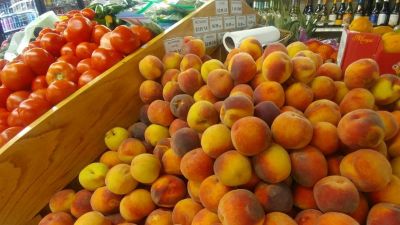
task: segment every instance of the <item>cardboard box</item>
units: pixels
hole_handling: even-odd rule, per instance
[[[359,59],[366,58],[371,58],[377,61],[380,67],[380,73],[385,74],[387,73],[400,75],[400,52],[392,53],[385,51],[384,44],[381,35],[373,33],[368,33],[356,32],[347,30],[343,30],[339,49],[337,62],[341,66],[342,70],[345,70],[349,64]]]

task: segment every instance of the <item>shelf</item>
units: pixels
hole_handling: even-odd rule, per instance
[[[32,1],[34,0],[23,0],[19,1],[15,3],[13,3],[10,7],[12,8],[22,3],[34,2]]]
[[[315,32],[318,33],[334,32],[336,32],[340,33],[344,30],[343,29],[342,27],[318,27]]]
[[[32,12],[32,13],[36,13],[37,12],[33,9],[28,9],[30,10],[25,10],[20,12],[16,12],[3,15],[0,15],[2,17],[6,17],[22,14]]]
[[[15,28],[10,30],[4,31],[4,33],[9,33],[19,30],[23,29],[25,26],[20,26],[22,27]]]

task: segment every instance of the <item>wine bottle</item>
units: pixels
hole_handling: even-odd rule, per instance
[[[364,0],[359,0],[357,4],[356,10],[354,14],[354,19],[356,19],[360,17],[364,16],[365,11],[364,8]]]
[[[346,7],[345,0],[341,0],[341,3],[337,13],[337,17],[336,20],[335,25],[340,26],[342,26],[343,22],[343,18],[345,13]]]
[[[326,23],[328,19],[328,13],[327,4],[327,0],[323,0],[323,1],[320,12],[319,13],[318,17],[317,26],[323,27],[322,26],[326,25]]]
[[[394,7],[390,15],[388,25],[394,27],[399,23],[400,11],[400,0],[396,0],[395,6]]]
[[[372,11],[371,10],[370,20],[373,25],[377,25],[378,21],[379,13],[381,8],[380,4],[380,0],[376,0],[375,5]]]
[[[350,25],[351,22],[353,17],[353,11],[352,0],[348,0],[348,4],[344,14],[343,17],[343,26],[347,26]]]
[[[333,0],[333,4],[331,9],[330,12],[329,17],[329,21],[328,25],[333,26],[335,25],[337,16],[337,0]]]
[[[300,1],[298,0],[292,0],[291,5],[289,12],[289,14],[291,18],[292,21],[297,21],[298,19],[298,17],[300,13]]]
[[[312,15],[314,12],[313,7],[312,0],[308,0],[307,3],[307,4],[304,9],[303,12],[303,14],[306,16],[306,20],[309,21],[311,19]]]
[[[377,25],[379,26],[383,25],[387,25],[389,20],[390,12],[389,0],[384,0],[382,8],[379,13],[378,18]]]
[[[322,0],[318,0],[317,7],[314,13],[314,14],[318,16],[318,15],[322,8]]]

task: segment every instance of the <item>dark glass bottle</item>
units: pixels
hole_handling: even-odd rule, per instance
[[[356,19],[360,17],[364,16],[365,12],[364,6],[365,8],[364,0],[359,0],[357,4],[356,11],[355,9],[354,15],[354,19]]]
[[[343,24],[341,25],[346,26],[350,25],[351,22],[353,17],[353,11],[352,0],[348,0],[348,4],[346,8],[345,12],[343,16]]]
[[[308,0],[307,3],[307,4],[304,9],[303,12],[303,14],[306,16],[306,20],[309,21],[311,19],[312,15],[314,12],[313,7],[312,0]]]
[[[387,25],[389,20],[390,12],[389,0],[384,0],[382,8],[379,13],[378,18],[377,24],[378,26],[383,25]]]
[[[333,0],[333,4],[329,14],[329,21],[328,25],[333,26],[335,25],[337,16],[337,0]]]
[[[292,21],[297,21],[298,19],[298,17],[300,13],[300,1],[298,0],[292,0],[291,2],[290,11],[289,9],[289,14],[291,18]]]
[[[318,0],[317,6],[315,11],[314,14],[317,15],[318,15],[322,8],[322,0]]]
[[[396,0],[395,6],[394,7],[390,15],[388,25],[394,27],[399,23],[400,13],[400,0]]]
[[[321,27],[326,25],[327,23],[328,17],[327,0],[323,0],[323,1],[320,12],[319,11],[317,26],[320,26]]]
[[[341,3],[337,13],[337,17],[336,20],[335,25],[340,26],[342,26],[343,22],[343,18],[345,13],[346,7],[345,0],[341,0]]]
[[[376,0],[375,5],[372,11],[371,10],[370,20],[373,25],[377,25],[379,14],[381,7],[380,0]]]

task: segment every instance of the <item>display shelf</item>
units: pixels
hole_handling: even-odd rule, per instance
[[[330,32],[335,32],[340,33],[342,32],[344,28],[340,27],[318,27],[315,32],[317,33]]]
[[[4,15],[0,15],[2,17],[7,17],[21,14],[28,13],[35,13],[37,12],[33,9],[29,9],[27,10],[26,10],[18,12],[9,13]]]
[[[4,33],[9,33],[14,32],[20,30],[24,28],[24,26],[23,26],[9,30],[4,31]]]

